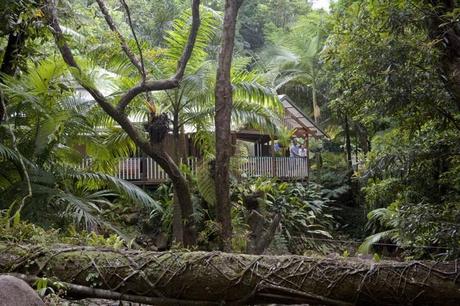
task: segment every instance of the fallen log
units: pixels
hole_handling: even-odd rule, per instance
[[[374,262],[370,260],[333,258],[316,258],[300,256],[266,256],[235,254],[215,252],[149,252],[134,250],[120,250],[60,245],[49,248],[45,247],[0,243],[0,273],[11,273],[33,283],[39,276],[58,280],[66,286],[68,294],[77,298],[92,297],[110,298],[159,305],[208,305],[227,304],[234,305],[271,303],[325,305],[460,305],[459,267],[457,262],[440,263],[419,261],[407,262],[396,262],[388,261]]]

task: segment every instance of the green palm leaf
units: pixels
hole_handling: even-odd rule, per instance
[[[1,143],[0,144],[0,158],[4,159],[2,160],[7,160],[12,161],[19,162],[20,158],[20,156],[18,152],[12,149]]]
[[[165,42],[166,40],[167,49],[165,53],[166,60],[163,64],[167,71],[162,70],[167,73],[172,73],[176,70],[176,65],[182,54],[188,40],[189,30],[189,26],[191,18],[191,10],[186,10],[183,15],[173,21],[172,29],[166,33]],[[206,48],[214,36],[220,21],[219,15],[214,11],[207,7],[202,7],[201,10],[200,26],[194,47],[192,55],[187,65],[186,71],[195,71],[207,57],[208,55]]]
[[[119,193],[125,195],[129,199],[137,203],[146,207],[150,207],[157,210],[161,211],[162,209],[161,205],[150,197],[147,193],[145,193],[142,189],[131,183],[113,176],[102,173],[88,172],[80,172],[69,170],[65,177],[71,178],[85,183],[90,185],[92,184],[96,187],[102,185],[106,185],[114,189]]]
[[[392,229],[377,233],[366,238],[364,242],[359,246],[358,252],[364,254],[369,254],[373,245],[374,244],[379,242],[383,240],[384,239],[389,239],[393,241],[396,241],[399,234],[397,229]]]

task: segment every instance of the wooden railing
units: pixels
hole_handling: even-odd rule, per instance
[[[233,157],[239,169],[238,174],[241,178],[258,177],[273,177],[299,179],[304,179],[308,177],[308,162],[306,158],[276,157]],[[168,177],[165,171],[151,158],[137,157],[121,159],[118,165],[117,177],[127,180],[149,183],[158,183],[167,181]],[[188,158],[187,163],[193,173],[196,173],[196,169],[199,162],[196,158]],[[82,168],[91,167],[91,160],[85,159],[82,163]]]
[[[249,157],[245,158],[239,158],[239,164],[241,175],[244,177],[270,177],[289,178],[302,179],[308,177],[308,162],[306,158],[280,157]]]
[[[168,180],[168,176],[164,170],[160,167],[158,163],[151,158],[135,157],[137,158],[130,158],[119,161],[118,173],[118,177],[127,180],[151,182],[163,182]],[[187,163],[192,172],[195,173],[197,164],[197,158],[188,158]]]

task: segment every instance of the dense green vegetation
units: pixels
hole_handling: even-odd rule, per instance
[[[369,227],[376,235],[370,237],[370,242],[386,239],[408,247],[415,256],[428,256],[435,253],[454,257],[458,257],[458,213],[459,209],[458,178],[459,113],[457,97],[450,94],[450,88],[442,81],[450,76],[440,73],[440,50],[437,41],[430,37],[427,21],[431,8],[421,3],[417,5],[404,1],[390,1],[379,3],[338,5],[335,14],[337,21],[333,21],[333,26],[324,55],[328,71],[330,110],[343,120],[349,121],[350,132],[356,139],[356,149],[364,162],[355,175],[362,183],[363,203],[369,211]],[[455,15],[445,17],[447,23],[457,20]]]
[[[314,10],[308,2],[299,0],[267,1],[244,1],[239,13],[231,74],[233,93],[232,126],[256,128],[288,144],[291,131],[278,128],[283,112],[277,95],[287,94],[326,131],[330,139],[312,140],[310,144],[311,177],[309,182],[282,182],[270,178],[241,179],[234,165],[230,164],[232,247],[233,252],[254,252],[254,240],[268,239],[263,251],[275,254],[349,254],[367,253],[393,257],[444,260],[458,258],[460,250],[460,109],[455,48],[459,38],[459,5],[451,7],[441,1],[363,1],[341,0],[332,4],[330,11]],[[145,90],[131,101],[124,112],[138,134],[147,139],[143,126],[152,110],[169,116],[175,151],[165,165],[169,175],[180,168],[176,181],[151,188],[141,188],[116,177],[118,160],[138,153],[139,142],[86,91],[96,87],[111,105],[117,105],[128,89],[152,79],[166,79],[175,74],[189,36],[192,14],[189,1],[125,1],[104,1],[117,31],[110,31],[96,0],[59,1],[57,14],[68,45],[80,68],[70,67],[61,56],[53,37],[42,0],[2,1],[0,32],[2,121],[0,127],[0,236],[2,240],[120,246],[167,249],[185,246],[205,250],[217,250],[220,246],[221,225],[214,181],[216,149],[214,127],[216,75],[223,19],[224,1],[203,1],[200,10],[200,25],[194,47],[178,87],[154,91]],[[196,131],[195,143],[204,158],[196,173],[180,162],[186,158],[178,153],[188,130]],[[189,230],[187,225],[196,230],[189,240],[176,231]],[[131,51],[142,67],[120,48],[120,44]],[[80,168],[83,158],[91,158],[91,167]],[[251,236],[257,224],[262,227],[261,236]],[[151,156],[164,159],[165,153],[153,150]],[[253,209],[263,221],[254,222]],[[188,189],[176,192],[184,181]],[[189,194],[190,212],[184,213],[188,198]],[[447,38],[438,33],[451,33]],[[245,148],[237,148],[244,155]]]

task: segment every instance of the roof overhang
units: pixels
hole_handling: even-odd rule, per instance
[[[285,112],[285,116],[284,121],[287,127],[293,129],[299,130],[303,129],[310,135],[314,137],[322,138],[323,137],[328,138],[327,134],[320,128],[319,128],[317,124],[302,111],[287,95],[280,95],[279,98],[284,108]]]

